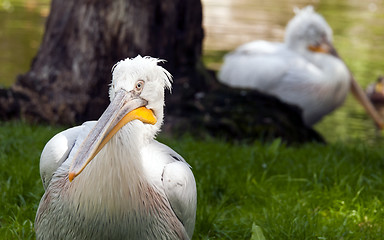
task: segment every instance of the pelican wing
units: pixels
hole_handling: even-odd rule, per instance
[[[48,186],[54,173],[63,163],[67,159],[71,152],[75,149],[80,138],[83,139],[94,125],[96,121],[84,122],[83,125],[74,127],[61,132],[57,134],[52,138],[48,141],[43,150],[40,159],[40,173],[44,189],[47,189]]]
[[[190,238],[192,238],[195,222],[197,198],[196,185],[194,177],[190,167],[182,157],[172,149],[165,145],[156,141],[154,141],[142,151],[144,164],[148,175],[159,189],[163,189],[174,212],[184,226]]]
[[[165,192],[172,207],[172,208],[180,220],[183,224],[190,238],[192,238],[195,223],[196,205],[196,189],[195,180],[192,172],[188,165],[180,161],[175,161],[165,166],[163,174],[163,181]]]
[[[263,41],[255,41],[243,45],[225,56],[224,62],[220,70],[218,77],[221,82],[232,87],[249,88],[253,89],[256,88],[262,91],[267,91],[280,83],[282,78],[286,73],[289,67],[289,61],[281,56],[286,54],[289,59],[293,53],[285,48],[281,43],[274,43]]]
[[[271,94],[276,94],[277,89],[295,89],[308,82],[308,76],[311,76],[311,83],[318,81],[320,72],[317,67],[297,53],[287,48],[284,44],[264,41],[254,41],[238,47],[235,51],[230,53],[225,56],[225,60],[219,72],[219,80],[225,84],[234,87],[240,87],[254,89]]]

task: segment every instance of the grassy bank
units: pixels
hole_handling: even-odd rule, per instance
[[[261,229],[267,239],[380,239],[384,234],[384,208],[382,204],[384,197],[384,152],[379,146],[365,145],[364,143],[332,144],[325,145],[309,144],[299,147],[287,147],[278,141],[268,144],[255,143],[251,145],[237,144],[233,145],[217,140],[198,141],[187,136],[180,139],[160,139],[183,155],[193,168],[198,188],[198,202],[197,219],[194,239],[250,239],[254,231],[253,239],[258,239],[255,229]],[[32,126],[17,122],[0,123],[0,191],[1,195],[0,210],[0,239],[34,239],[33,223],[36,210],[43,190],[39,174],[39,158],[41,151],[48,139],[62,129],[43,126]]]

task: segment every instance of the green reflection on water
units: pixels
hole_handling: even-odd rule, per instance
[[[41,41],[45,20],[49,10],[49,0],[21,0],[17,1],[13,0],[0,0],[0,81],[0,85],[5,86],[10,86],[15,80],[17,75],[26,72],[29,68],[32,60],[36,53]]]

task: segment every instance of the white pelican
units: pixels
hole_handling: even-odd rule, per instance
[[[303,120],[310,127],[343,103],[351,86],[351,90],[373,118],[379,127],[383,126],[382,121],[353,77],[344,63],[337,54],[332,44],[332,30],[322,16],[316,13],[311,5],[301,10],[295,9],[296,15],[287,25],[284,43],[270,42],[260,40],[247,43],[239,47],[233,52],[226,55],[218,76],[220,82],[233,87],[256,89],[264,93],[273,95],[288,103],[299,106],[302,110]]]
[[[88,122],[57,134],[46,145],[40,158],[40,172],[45,190],[38,209],[35,221],[36,239],[82,239],[191,239],[193,234],[196,210],[196,186],[193,174],[189,166],[182,157],[170,148],[154,140],[154,136],[158,132],[163,121],[164,88],[170,88],[170,74],[157,64],[159,60],[149,57],[138,57],[121,61],[114,66],[109,94],[111,102],[98,121]]]

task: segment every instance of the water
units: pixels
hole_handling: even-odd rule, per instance
[[[15,80],[17,75],[28,71],[32,60],[36,54],[43,34],[45,21],[49,11],[49,0],[0,0],[0,85],[5,86],[10,86]]]
[[[384,0],[348,0],[342,0],[338,1],[330,0],[321,1],[311,0],[306,1],[302,0],[295,1],[289,0],[268,1],[262,0],[203,0],[204,14],[204,25],[206,36],[204,43],[204,53],[208,67],[218,70],[220,66],[222,55],[243,43],[258,39],[263,39],[273,41],[282,41],[286,24],[293,15],[292,10],[295,6],[301,8],[310,4],[324,16],[334,31],[334,40],[336,48],[354,74],[359,83],[365,88],[368,84],[375,81],[378,76],[384,73]],[[45,21],[48,14],[50,1],[46,0],[0,0],[0,85],[9,86],[15,81],[17,75],[28,71],[32,60],[36,53],[40,44],[44,28]],[[349,96],[344,105],[314,127],[329,141],[353,141],[360,140],[371,142],[377,142],[383,138],[376,132],[372,122],[365,113],[356,100]]]

